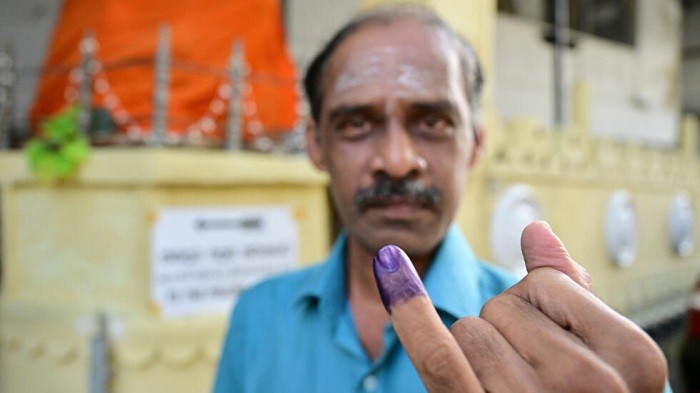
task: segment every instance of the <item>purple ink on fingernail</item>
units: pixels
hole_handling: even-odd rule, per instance
[[[396,306],[408,300],[417,296],[427,296],[426,291],[411,261],[402,249],[394,245],[388,245],[381,248],[374,257],[373,266],[376,281],[381,299],[387,311],[391,314],[391,307]]]

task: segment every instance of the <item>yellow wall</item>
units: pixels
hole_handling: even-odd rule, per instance
[[[209,391],[228,317],[226,313],[178,318],[165,318],[151,300],[151,229],[161,209],[180,207],[232,207],[282,205],[291,209],[299,234],[299,261],[304,264],[322,259],[330,246],[330,216],[325,187],[327,178],[314,170],[304,157],[279,157],[254,154],[179,150],[100,149],[95,151],[76,178],[61,184],[41,184],[27,171],[24,156],[19,153],[0,153],[0,197],[2,201],[2,291],[0,299],[0,392],[87,392],[91,341],[97,333],[96,313],[103,312],[107,317],[112,373],[111,392],[169,392],[173,391],[204,392]]]
[[[499,127],[483,162],[470,180],[458,219],[478,254],[493,260],[489,230],[495,201],[509,185],[524,184],[530,186],[542,207],[545,218],[564,242],[573,257],[587,269],[592,277],[596,293],[614,308],[643,325],[653,324],[684,309],[689,289],[700,276],[700,253],[698,249],[698,207],[700,203],[700,162],[694,148],[697,140],[697,122],[686,120],[682,135],[682,145],[672,151],[638,147],[589,137],[580,127],[573,126],[563,130],[546,130],[535,121],[526,120]],[[607,251],[604,236],[604,214],[609,197],[617,190],[627,190],[638,214],[639,246],[634,263],[628,268],[616,267]],[[667,233],[667,217],[672,198],[679,192],[688,193],[695,208],[695,250],[690,256],[681,257],[672,252]]]
[[[180,206],[228,206],[258,204],[285,204],[292,207],[300,232],[300,260],[307,262],[322,259],[330,245],[330,210],[325,192],[326,178],[311,168],[306,159],[213,151],[116,149],[96,149],[76,179],[59,185],[39,184],[28,171],[21,153],[0,153],[0,195],[2,206],[3,283],[0,299],[0,392],[88,392],[90,342],[96,334],[96,313],[107,313],[110,362],[113,371],[112,392],[208,392],[218,357],[227,315],[165,319],[150,301],[150,229],[161,208]],[[489,226],[495,200],[509,184],[529,183],[542,204],[545,215],[572,253],[592,274],[596,292],[612,306],[640,322],[654,320],[641,309],[657,310],[682,299],[700,269],[699,251],[683,259],[670,252],[666,239],[665,220],[670,197],[680,190],[690,193],[696,207],[700,206],[699,163],[696,155],[697,123],[687,120],[680,149],[665,151],[627,146],[588,137],[586,84],[576,87],[574,124],[565,130],[546,130],[530,119],[502,125],[490,105],[490,92],[486,96],[488,143],[485,157],[472,176],[457,218],[480,257],[491,258]],[[641,242],[636,263],[625,269],[613,266],[602,242],[602,216],[608,195],[619,187],[630,191],[639,213]],[[474,41],[489,74],[493,75],[492,46],[495,6],[493,1],[425,1]],[[384,1],[365,1],[363,6]]]

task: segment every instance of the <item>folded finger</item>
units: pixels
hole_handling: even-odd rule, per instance
[[[465,317],[454,323],[450,329],[459,344],[485,390],[489,392],[507,392],[538,393],[544,391],[541,386],[531,365],[527,363],[493,325],[483,319],[474,317]]]
[[[590,292],[575,283],[567,276],[556,270],[541,267],[530,273],[519,283],[509,289],[506,293],[525,299],[554,323],[577,337],[594,353],[619,373],[631,391],[661,391],[665,383],[667,368],[663,354],[657,344],[640,328],[632,322],[614,311]]]
[[[456,341],[439,318],[416,271],[407,255],[398,247],[390,245],[379,250],[373,262],[375,276],[382,300],[391,317],[394,329],[411,361],[416,368],[427,390],[431,392],[484,392],[478,380]]]
[[[543,383],[543,391],[589,391],[622,392],[626,391],[624,382],[620,375],[602,359],[586,346],[585,342],[579,337],[557,324],[541,311],[526,300],[516,295],[507,292],[485,303],[480,316],[495,327],[498,331],[530,365]]]

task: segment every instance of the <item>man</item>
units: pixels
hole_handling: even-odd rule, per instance
[[[587,275],[571,259],[546,224],[537,223],[525,229],[522,246],[531,273],[517,285],[513,277],[477,260],[459,230],[452,223],[469,170],[478,160],[485,135],[477,109],[482,76],[473,49],[437,17],[423,8],[396,6],[365,13],[341,30],[312,63],[304,81],[314,117],[307,130],[307,153],[316,167],[329,173],[332,198],[344,229],[325,263],[264,282],[242,295],[233,314],[215,384],[215,392],[357,392],[470,391],[662,391],[667,365],[657,346],[640,330],[595,299],[589,292]],[[445,328],[457,322],[451,335]]]

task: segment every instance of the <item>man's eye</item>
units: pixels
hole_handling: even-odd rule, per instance
[[[426,116],[423,120],[423,122],[426,127],[433,128],[439,128],[443,126],[445,122],[441,119],[438,118],[434,116]]]
[[[346,138],[355,139],[368,135],[372,130],[373,124],[370,120],[365,117],[361,116],[354,116],[342,121],[338,124],[337,128],[341,135]]]
[[[353,117],[348,121],[348,125],[350,128],[354,128],[359,129],[365,128],[368,126],[368,122],[366,119],[358,117]]]
[[[425,115],[418,119],[415,131],[422,135],[433,137],[449,136],[452,131],[451,123],[443,117],[435,115]]]

